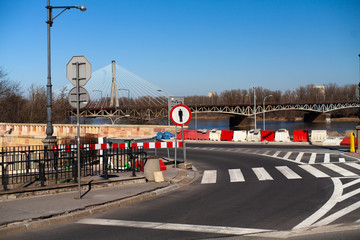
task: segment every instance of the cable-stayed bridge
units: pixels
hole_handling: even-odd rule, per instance
[[[114,62],[92,73],[92,77],[85,87],[90,95],[90,101],[86,108],[81,109],[80,116],[86,118],[120,118],[125,116],[145,122],[160,119],[166,119],[168,115],[168,99],[171,94],[125,69]],[[264,112],[285,111],[293,110],[309,112],[309,121],[314,121],[320,116],[325,116],[324,120],[328,120],[330,112],[343,109],[360,107],[359,102],[324,102],[322,103],[295,103],[273,104],[257,104],[255,108],[253,104],[214,105],[194,105],[188,104],[193,113],[209,113],[226,114],[232,116],[234,121],[231,125],[237,125],[244,119]],[[75,116],[76,111],[72,111],[69,116]],[[69,91],[72,87],[71,84],[66,86]]]

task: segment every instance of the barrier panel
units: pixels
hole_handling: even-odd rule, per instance
[[[309,137],[308,130],[294,130],[293,135],[293,141],[296,142],[309,142]]]
[[[198,130],[197,132],[197,136],[198,140],[209,140],[209,131],[207,130]]]
[[[324,142],[327,138],[327,134],[326,130],[312,130],[311,133],[311,142]]]
[[[237,130],[235,131],[234,132],[233,137],[233,141],[238,141],[243,142],[241,141],[246,141],[247,136],[247,132],[244,130]]]
[[[327,138],[323,143],[323,145],[330,146],[339,146],[342,141],[342,138],[336,137],[334,138]]]
[[[250,129],[247,135],[247,141],[258,142],[261,140],[261,133],[260,129],[252,129],[251,131]]]
[[[195,130],[184,130],[184,139],[187,140],[197,140],[197,131]],[[177,134],[177,139],[182,139],[182,134],[181,129]]]
[[[229,130],[222,130],[221,133],[220,140],[223,141],[232,141],[233,137],[233,131]]]
[[[350,146],[350,137],[345,137],[340,143],[340,145],[345,145]],[[357,145],[357,139],[355,136],[355,145]]]
[[[278,142],[290,142],[290,136],[288,130],[284,129],[280,129],[275,132],[275,141]]]
[[[211,130],[209,134],[209,139],[212,141],[220,141],[221,131],[222,130]]]
[[[261,131],[261,141],[266,141],[273,142],[275,139],[275,131],[271,130],[266,130],[264,131],[265,130]]]

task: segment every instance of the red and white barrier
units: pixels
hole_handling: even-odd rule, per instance
[[[136,143],[130,143],[130,148],[136,148],[141,147],[144,149],[152,149],[171,148],[175,148],[175,142],[140,142]],[[92,150],[96,150],[115,149],[127,149],[129,148],[127,143],[114,143],[110,144],[108,143],[104,143],[102,144],[88,144],[80,145],[80,149],[84,149],[84,148]],[[54,146],[54,148],[53,149],[61,151],[69,151],[73,150],[77,148],[77,145],[57,145],[59,146]],[[177,142],[177,146],[178,148],[182,148],[183,146],[183,142]]]

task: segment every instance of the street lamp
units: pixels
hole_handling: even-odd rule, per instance
[[[257,127],[256,118],[256,87],[253,87],[254,97],[254,129],[258,128]]]
[[[160,89],[156,90],[159,92],[162,92],[166,94],[168,99],[168,124],[170,127],[170,116],[169,101],[169,94],[166,92]]]
[[[263,102],[263,129],[265,132],[265,101],[267,97],[271,97],[274,95],[268,95],[264,97]]]
[[[56,138],[53,134],[52,119],[52,93],[51,72],[51,61],[50,34],[50,30],[52,26],[53,22],[54,18],[55,19],[65,11],[69,9],[74,8],[78,9],[82,11],[86,11],[86,7],[84,6],[50,6],[50,0],[47,0],[47,7],[46,5],[47,13],[47,22],[46,20],[47,26],[47,63],[48,67],[47,86],[47,114],[46,139],[50,142],[48,143],[53,143]],[[52,15],[52,9],[63,9],[61,12],[54,17]]]

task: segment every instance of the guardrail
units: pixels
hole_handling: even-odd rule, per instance
[[[57,146],[52,149],[45,149],[41,146],[2,148],[0,153],[1,183],[2,190],[25,188],[31,186],[45,186],[45,182],[49,185],[70,182],[77,182],[78,177],[77,164],[78,159],[76,146],[70,145],[66,146]],[[99,175],[108,180],[109,174],[128,171],[132,171],[134,177],[136,170],[142,169],[147,160],[147,156],[142,147],[120,148],[108,148],[98,149],[81,146],[80,157],[80,173],[82,177]]]

